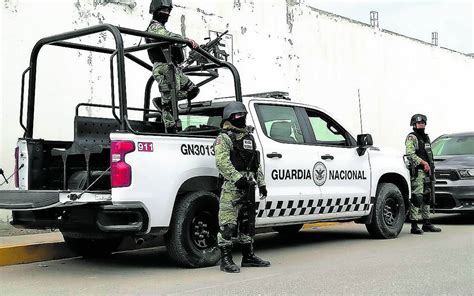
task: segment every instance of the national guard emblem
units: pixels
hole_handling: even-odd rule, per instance
[[[327,169],[323,162],[318,162],[314,165],[313,170],[313,179],[314,183],[318,186],[323,186],[327,178]]]

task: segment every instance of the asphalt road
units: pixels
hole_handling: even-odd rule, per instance
[[[150,249],[118,253],[107,259],[91,260],[77,258],[14,266],[0,267],[0,295],[130,295],[185,294],[191,295],[256,294],[296,294],[300,295],[319,294],[362,294],[382,295],[391,294],[430,295],[474,295],[474,216],[444,215],[433,219],[443,230],[442,234],[429,233],[419,236],[409,234],[409,225],[405,224],[399,238],[391,240],[376,240],[370,239],[363,225],[346,223],[324,228],[303,231],[293,238],[283,238],[275,233],[257,235],[256,254],[271,261],[272,266],[268,268],[244,268],[240,274],[227,274],[219,271],[218,266],[199,269],[182,269],[173,264],[162,247]],[[240,264],[240,253],[234,252],[234,260]]]

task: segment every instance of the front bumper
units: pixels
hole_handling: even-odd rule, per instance
[[[437,212],[444,213],[467,212],[474,211],[474,180],[457,180],[453,181],[449,180],[437,180],[435,187],[436,197],[436,204],[435,208]]]

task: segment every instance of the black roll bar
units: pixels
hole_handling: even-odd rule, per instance
[[[115,84],[114,75],[113,60],[114,56],[118,53],[117,52],[116,50],[110,57],[110,75],[111,81],[111,97],[112,109],[112,113],[115,119],[116,119],[121,125],[122,121],[117,115],[115,111],[116,108],[115,103]]]
[[[75,111],[75,115],[78,116],[79,116],[79,109],[82,107],[88,107],[103,108],[110,109],[114,108],[117,109],[118,107],[116,106],[114,107],[110,105],[99,104],[89,103],[78,103],[80,104],[76,105]],[[155,111],[153,110],[152,110],[144,108],[129,107],[126,109],[134,111]]]
[[[111,54],[110,63],[111,63],[112,113],[120,125],[121,130],[128,130],[135,134],[143,134],[132,129],[128,121],[126,87],[125,64],[125,57],[126,57],[148,70],[152,71],[152,66],[139,58],[130,53],[172,43],[183,44],[192,48],[191,41],[181,38],[158,36],[152,33],[106,24],[102,24],[86,28],[72,31],[40,39],[33,48],[30,58],[30,65],[25,71],[22,76],[22,90],[20,112],[20,124],[25,131],[24,138],[33,138],[34,118],[36,84],[37,64],[38,55],[44,45],[50,45],[89,51],[107,54]],[[192,50],[197,52],[212,62],[206,65],[190,66],[182,70],[187,73],[225,67],[230,70],[233,76],[234,80],[235,97],[237,101],[242,101],[240,76],[237,70],[232,64],[218,59],[206,51],[199,47]],[[98,33],[108,31],[113,35],[115,42],[115,49],[94,46],[64,41],[71,39]],[[141,37],[146,37],[158,41],[152,43],[124,48],[122,34],[126,34]],[[23,124],[23,102],[24,80],[27,72],[30,72],[29,78],[26,128]],[[115,112],[115,105],[113,65],[113,59],[115,55],[117,58],[116,63],[117,69],[118,83],[119,117]],[[148,112],[150,100],[150,94],[148,93],[145,98],[145,112]],[[147,92],[153,82],[150,77],[147,83]],[[211,75],[207,82],[215,78]]]
[[[109,31],[114,36],[115,42],[118,52],[117,68],[119,73],[119,97],[121,102],[120,111],[121,116],[125,117],[126,113],[126,96],[125,75],[124,58],[123,39],[117,27],[107,24],[103,24],[83,29],[80,29],[40,39],[33,48],[30,58],[30,74],[28,94],[28,102],[27,113],[28,113],[26,130],[25,135],[26,138],[32,138],[33,136],[35,97],[36,83],[37,61],[40,50],[44,46],[56,42],[93,34],[105,31]],[[125,125],[122,121],[121,128],[125,130]]]
[[[21,89],[20,108],[20,119],[19,117],[20,126],[23,128],[24,132],[24,136],[25,136],[27,129],[23,123],[23,116],[24,98],[24,92],[25,78],[26,74],[32,69],[29,67],[23,72],[22,76]]]
[[[146,110],[143,115],[143,119],[144,121],[148,121],[147,114],[150,112],[146,111],[150,108],[150,104],[151,88],[155,80],[153,76],[150,76],[150,77],[147,82],[145,89],[144,104],[144,109],[146,109]]]
[[[76,49],[81,50],[87,50],[96,52],[100,53],[111,54],[115,52],[115,50],[113,49],[106,48],[94,46],[75,43],[70,42],[66,42],[58,41],[60,42],[55,42],[49,45],[51,45],[61,47]],[[124,48],[125,53],[125,57],[126,57],[150,71],[152,70],[152,66],[140,59],[126,51],[128,49]]]

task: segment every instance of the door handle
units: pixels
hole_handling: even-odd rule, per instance
[[[266,155],[268,158],[282,158],[282,154],[275,152],[273,152]]]
[[[335,157],[329,154],[326,154],[320,157],[322,158],[321,159],[326,160],[330,159],[328,160],[333,160],[334,158]]]

